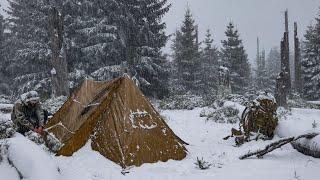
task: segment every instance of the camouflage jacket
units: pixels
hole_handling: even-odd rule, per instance
[[[37,103],[34,107],[30,107],[26,105],[20,100],[18,100],[14,105],[13,110],[11,116],[11,118],[13,122],[16,126],[30,129],[30,130],[35,128],[35,127],[39,126],[39,127],[44,125],[44,113],[40,103]]]

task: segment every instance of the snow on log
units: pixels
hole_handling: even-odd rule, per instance
[[[303,153],[303,154],[317,158],[320,158],[320,136],[317,136],[311,139],[301,139],[291,143],[292,147],[301,153]]]
[[[38,146],[34,143],[23,136],[19,134],[15,134],[17,135],[9,140],[9,152],[8,157],[10,162],[14,166],[24,179],[37,180],[57,180],[61,179],[61,176],[58,171],[59,171],[57,166],[51,157]]]
[[[297,141],[306,139],[309,140],[313,138],[314,138],[320,134],[317,133],[311,133],[307,134],[301,135],[297,137],[293,137],[282,139],[281,139],[266,146],[265,147],[265,148],[261,150],[259,149],[255,151],[251,152],[248,152],[248,153],[244,155],[238,158],[242,160],[255,155],[259,158],[261,158],[266,154],[275,150],[289,143],[291,143]]]

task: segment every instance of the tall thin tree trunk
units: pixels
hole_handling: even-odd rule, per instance
[[[53,97],[64,96],[68,96],[69,94],[69,85],[67,67],[66,57],[65,53],[65,49],[63,41],[63,17],[56,7],[52,6],[49,10],[49,34],[51,41],[52,61],[51,59],[52,67],[51,73],[52,77],[51,76],[52,84],[52,95]]]
[[[300,48],[300,44],[298,36],[297,25],[296,21],[294,24],[294,57],[295,75],[295,88],[296,92],[301,93],[302,91],[301,68],[301,61]]]
[[[291,83],[290,72],[289,53],[289,39],[288,16],[288,12],[286,9],[285,14],[285,30],[283,38],[281,41],[281,46],[280,44],[281,50],[281,71],[277,78],[276,83],[275,95],[277,103],[278,106],[282,106],[286,107],[287,105],[287,97],[288,95],[291,91]]]
[[[281,69],[284,73],[285,83],[285,89],[288,95],[291,91],[291,81],[289,55],[289,36],[288,19],[288,12],[286,9],[285,14],[285,30],[283,40],[281,47]]]

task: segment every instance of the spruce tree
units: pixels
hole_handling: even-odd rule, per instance
[[[200,89],[204,95],[211,94],[218,89],[218,71],[219,67],[218,60],[218,48],[214,46],[213,47],[213,42],[212,35],[210,31],[211,30],[207,30],[205,40],[203,41],[204,47],[202,51],[201,52],[201,59],[200,57],[201,68],[200,73],[201,71],[201,84]]]
[[[73,71],[76,69],[80,69],[84,70],[89,74],[99,68],[109,65],[119,64],[121,62],[119,41],[117,35],[117,28],[113,19],[114,9],[113,11],[114,1],[108,0],[82,0],[72,1],[68,0],[62,2],[61,7],[64,16],[65,26],[65,39],[67,47],[67,55],[68,65],[71,67],[69,71]]]
[[[167,0],[117,0],[118,2],[117,7],[120,14],[117,18],[120,38],[123,46],[123,56],[128,65],[130,74],[139,80],[140,86],[144,93],[150,96],[157,96],[161,98],[168,93],[167,85],[168,79],[168,73],[165,69],[166,60],[162,55],[161,48],[164,47],[167,41],[168,37],[165,33],[165,24],[162,20],[163,16],[169,11],[170,5],[167,4]]]
[[[0,94],[5,94],[9,93],[8,82],[8,78],[5,71],[5,66],[6,68],[7,64],[4,53],[5,39],[4,32],[5,28],[5,24],[3,16],[0,13],[0,78]]]
[[[7,60],[10,61],[6,67],[5,71],[6,71],[11,80],[11,84],[14,92],[19,94],[37,88],[37,83],[47,76],[50,67],[49,63],[50,55],[49,38],[47,28],[48,28],[47,19],[48,9],[49,7],[47,2],[43,0],[32,0],[28,1],[20,0],[11,0],[9,3],[9,7],[7,11],[8,17],[7,19],[8,23],[8,33],[5,44],[6,44],[5,51]]]
[[[231,22],[227,25],[227,29],[225,33],[227,39],[222,41],[222,46],[223,46],[221,50],[222,64],[230,70],[231,84],[232,92],[235,93],[244,93],[246,86],[247,88],[249,84],[250,74],[250,65],[248,61],[247,55],[243,46],[242,41],[239,37],[238,29],[237,31],[234,26]]]
[[[174,60],[178,71],[180,83],[184,86],[185,90],[190,91],[197,91],[200,87],[198,87],[200,78],[197,74],[198,72],[199,74],[200,66],[198,46],[196,39],[197,34],[196,33],[195,22],[192,16],[189,7],[185,14],[185,18],[181,27],[178,33],[176,33],[176,37],[174,46],[173,51],[174,49]]]
[[[269,52],[267,59],[266,65],[266,69],[267,77],[269,77],[269,80],[271,84],[270,86],[273,93],[275,89],[276,81],[277,77],[281,70],[281,64],[279,48],[277,47],[273,47]]]
[[[8,41],[9,48],[13,49],[15,52],[9,57],[11,61],[10,66],[7,67],[9,72],[15,77],[31,73],[39,73],[44,71],[48,69],[49,52],[49,48],[48,44],[49,40],[47,32],[47,17],[48,7],[46,3],[41,0],[32,0],[28,1],[20,0],[13,0],[9,2],[9,10],[5,12],[7,12],[9,16],[8,21],[9,26],[8,27],[10,33]]]
[[[305,40],[303,43],[303,56],[301,64],[302,64],[303,89],[303,93],[305,98],[309,100],[316,100],[320,98],[320,52],[320,19],[316,18],[316,24],[314,25],[309,26],[306,32],[305,36]]]

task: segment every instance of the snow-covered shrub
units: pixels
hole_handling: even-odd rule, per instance
[[[242,95],[236,94],[231,94],[227,95],[224,99],[225,100],[235,102],[240,104],[244,106],[247,106],[249,102],[249,99]]]
[[[43,108],[47,110],[48,112],[52,114],[56,113],[65,102],[67,99],[67,97],[63,96],[58,97],[49,99],[48,99],[42,104]]]
[[[286,116],[290,114],[291,113],[291,109],[287,109],[283,107],[279,107],[277,110],[276,115],[277,113],[277,117],[279,120],[286,119]]]
[[[218,101],[217,93],[213,91],[213,92],[210,93],[202,96],[202,100],[203,100],[202,106],[214,106],[214,104],[216,104],[217,99]]]
[[[106,66],[101,68],[97,70],[90,74],[96,80],[102,81],[111,80],[115,78],[123,75],[124,71],[124,67],[121,66],[123,65],[115,65],[111,66]]]
[[[314,122],[312,124],[312,128],[315,129],[318,127],[318,123],[314,120]]]
[[[55,153],[62,147],[62,144],[53,134],[49,133],[51,134],[47,134],[45,144],[49,151]]]
[[[12,104],[11,98],[9,96],[1,95],[0,96],[0,104]]]
[[[174,95],[164,99],[160,101],[159,106],[160,109],[186,109],[191,110],[197,107],[203,107],[204,104],[203,101],[202,97],[194,95],[191,94],[191,93],[187,93],[183,95]]]
[[[288,106],[292,108],[301,108],[316,109],[320,109],[320,105],[318,104],[312,103],[307,101],[300,97],[302,96],[298,95],[300,94],[294,93],[289,97],[287,104],[288,102]]]
[[[37,91],[42,99],[46,99],[50,97],[51,91],[51,82],[50,75],[46,73],[31,73],[33,74],[28,74],[24,75],[14,78],[12,84],[13,82],[12,87],[15,87],[14,92],[15,96],[17,97],[22,94],[26,92],[34,90],[35,91]]]
[[[202,117],[207,117],[207,120],[213,121],[219,123],[236,123],[240,120],[239,116],[238,118],[239,110],[231,106],[224,106],[216,109],[214,109],[206,113],[201,113]]]
[[[44,142],[43,138],[39,134],[32,131],[28,131],[30,132],[25,133],[25,137],[30,140],[39,145],[44,144]]]
[[[12,121],[10,120],[1,120],[0,118],[0,139],[2,139],[9,138],[13,136],[15,132],[15,127]]]
[[[8,146],[9,148],[8,142],[5,140],[0,140],[0,165],[3,161],[7,160],[8,150]]]
[[[205,170],[211,168],[209,167],[213,165],[207,162],[202,158],[200,160],[197,156],[197,159],[195,163],[194,163],[197,167],[198,168],[202,170]]]
[[[40,135],[37,133],[30,131],[25,134],[26,138],[30,140],[39,145],[44,145],[45,148],[44,149],[51,152],[56,153],[62,146],[61,142],[53,136],[53,135],[46,132],[45,131],[43,135]]]
[[[71,72],[68,74],[69,82],[69,87],[72,89],[76,87],[77,87],[78,84],[81,83],[84,78],[89,77],[84,70],[76,69],[75,70]]]

